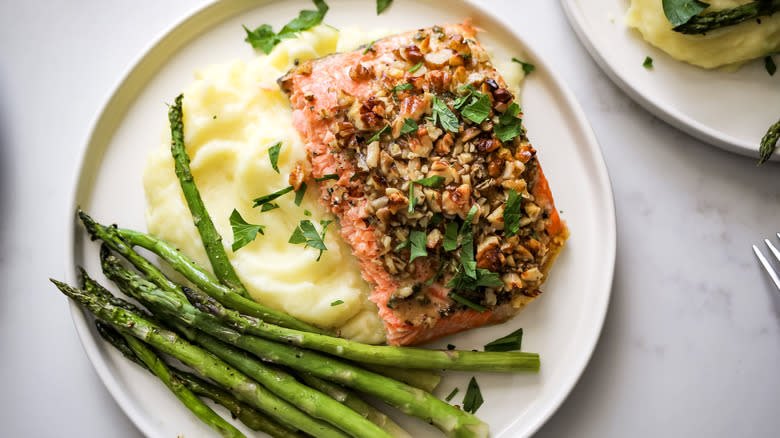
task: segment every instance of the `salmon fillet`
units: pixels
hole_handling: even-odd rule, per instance
[[[538,296],[551,264],[564,245],[569,232],[557,213],[551,191],[521,122],[522,114],[507,86],[476,39],[476,29],[467,22],[412,31],[377,41],[365,48],[301,63],[278,81],[294,109],[293,124],[306,143],[312,175],[320,180],[321,200],[339,219],[342,235],[359,261],[362,274],[372,287],[371,299],[378,307],[390,345],[417,345],[463,330],[508,320]]]

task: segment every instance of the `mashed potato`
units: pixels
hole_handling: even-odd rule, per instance
[[[307,159],[302,141],[292,125],[292,109],[275,82],[297,62],[352,49],[395,32],[384,30],[365,32],[354,29],[336,30],[326,26],[318,26],[294,39],[283,40],[268,56],[259,55],[248,62],[240,61],[212,66],[196,71],[194,82],[183,91],[184,131],[186,149],[191,159],[191,169],[207,209],[223,239],[229,259],[253,298],[257,301],[316,325],[340,330],[343,336],[363,342],[380,343],[386,338],[375,305],[368,300],[369,286],[362,278],[355,258],[341,238],[337,223],[330,224],[324,240],[328,249],[317,262],[318,250],[287,242],[301,220],[308,219],[315,223],[325,219],[333,219],[318,202],[318,190],[309,188],[300,207],[294,204],[294,192],[274,200],[280,208],[265,212],[252,207],[254,198],[271,193],[288,186],[288,176],[297,161]],[[149,154],[143,180],[147,203],[146,220],[149,232],[167,240],[204,267],[210,265],[174,172],[168,137],[157,149]],[[265,225],[264,234],[236,252],[230,249],[233,239],[229,219],[234,207],[248,223]],[[523,76],[521,66],[508,60],[500,66],[507,81],[517,91]],[[280,173],[273,171],[267,149],[278,142],[282,143],[278,164]],[[339,299],[343,304],[331,305]]]
[[[673,26],[669,22],[664,14],[660,0],[632,0],[626,18],[627,25],[637,29],[645,40],[676,58],[704,68],[712,68],[728,65],[738,65],[749,60],[765,56],[770,53],[780,50],[780,13],[767,17],[761,17],[759,25],[755,20],[748,21],[701,35],[685,35],[671,30]],[[713,11],[735,7],[747,3],[752,0],[706,0],[711,5],[706,11]]]

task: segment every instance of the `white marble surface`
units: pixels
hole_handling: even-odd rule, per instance
[[[506,21],[522,29],[522,35],[560,71],[586,111],[600,141],[613,182],[618,216],[618,258],[610,310],[594,357],[567,401],[537,435],[541,437],[590,436],[777,436],[780,423],[780,296],[756,264],[749,245],[780,230],[780,166],[773,164],[756,169],[755,161],[710,147],[665,124],[631,101],[604,76],[576,39],[557,1],[481,1],[501,10]],[[33,437],[64,436],[99,437],[135,437],[140,435],[104,389],[83,352],[72,325],[67,304],[46,281],[63,275],[65,216],[78,153],[105,98],[132,61],[172,23],[204,1],[103,0],[0,2],[0,243],[0,272],[4,285],[0,310],[0,435]]]

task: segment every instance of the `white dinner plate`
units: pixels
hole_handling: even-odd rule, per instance
[[[780,116],[780,76],[767,74],[762,60],[755,60],[732,72],[722,69],[706,70],[675,59],[645,41],[639,32],[625,25],[624,18],[631,0],[561,0],[569,21],[582,43],[607,75],[634,100],[658,117],[703,141],[730,151],[758,159],[759,142],[767,130]],[[642,66],[646,56],[653,58],[653,69],[647,69]],[[772,160],[780,160],[780,154],[774,154]]]
[[[541,354],[542,365],[540,374],[476,374],[485,402],[476,414],[491,426],[491,437],[527,437],[544,423],[568,395],[587,363],[598,339],[609,301],[615,257],[616,237],[615,213],[609,177],[594,134],[571,93],[541,57],[523,43],[520,29],[509,29],[487,11],[465,0],[411,2],[398,0],[382,16],[375,16],[374,3],[361,0],[328,0],[330,8],[324,22],[338,28],[358,24],[367,29],[378,26],[410,29],[472,18],[477,26],[489,30],[480,39],[493,47],[499,56],[524,56],[537,66],[527,81],[522,99],[529,136],[536,147],[558,205],[573,234],[553,269],[542,296],[513,321],[444,338],[435,347],[451,343],[462,349],[477,348],[520,327],[525,329],[524,350]],[[269,1],[227,0],[204,7],[176,25],[147,50],[121,81],[95,123],[83,155],[80,173],[75,183],[72,207],[80,206],[99,221],[143,230],[145,205],[141,177],[147,153],[159,145],[167,128],[166,103],[172,101],[192,79],[195,67],[258,56],[244,40],[243,24],[252,27],[269,22],[276,30],[303,9],[312,9],[311,1]],[[92,363],[111,394],[144,435],[161,438],[206,436],[211,432],[177,401],[159,381],[120,355],[96,334],[90,317],[74,304],[71,308],[76,328]],[[72,223],[67,261],[70,283],[76,283],[75,266],[80,265],[101,280],[97,243],[91,241],[72,215],[67,218]],[[435,394],[443,398],[456,386],[462,390],[451,402],[460,404],[471,373],[447,373]],[[416,438],[441,436],[436,428],[386,409]]]

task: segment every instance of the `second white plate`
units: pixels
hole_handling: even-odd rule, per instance
[[[676,127],[706,142],[730,151],[757,159],[760,140],[767,130],[780,116],[780,75],[769,76],[760,60],[748,63],[735,72],[704,69],[676,60],[643,40],[639,32],[626,26],[623,18],[629,6],[629,0],[561,0],[569,21],[583,44],[607,75],[633,99],[655,115]],[[647,70],[642,65],[646,56],[653,58],[653,69]],[[780,160],[780,154],[775,154],[773,160]]]

